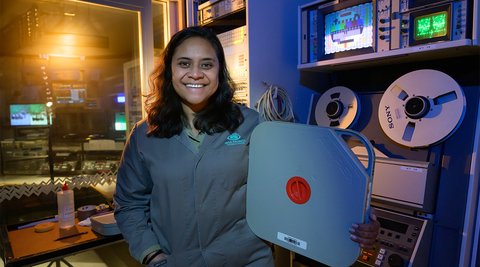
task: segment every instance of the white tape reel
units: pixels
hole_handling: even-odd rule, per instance
[[[425,147],[442,141],[452,134],[458,127],[463,119],[466,108],[466,100],[463,92],[461,88],[453,78],[442,72],[428,69],[422,69],[405,74],[393,82],[384,93],[380,102],[378,114],[381,127],[387,136],[397,143],[409,147]]]
[[[326,126],[346,129],[354,123],[358,117],[359,109],[359,101],[357,96],[353,91],[346,87],[341,86],[337,86],[327,90],[327,91],[323,93],[316,104],[315,111],[315,119],[317,124],[321,126]]]

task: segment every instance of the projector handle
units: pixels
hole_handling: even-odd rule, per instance
[[[367,194],[365,206],[366,215],[364,218],[365,223],[368,223],[370,219],[370,202],[373,183],[373,176],[375,159],[375,155],[373,147],[370,142],[365,136],[358,132],[352,130],[346,129],[335,128],[334,130],[340,135],[350,136],[356,138],[365,146],[368,156],[368,164],[366,170],[369,179],[367,189]]]
[[[370,183],[373,178],[374,165],[375,159],[375,155],[373,147],[368,139],[363,135],[355,131],[347,129],[336,129],[338,128],[334,129],[339,135],[351,136],[356,138],[365,146],[368,156],[368,164],[366,170],[367,173],[369,177]]]

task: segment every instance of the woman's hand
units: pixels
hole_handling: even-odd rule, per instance
[[[375,211],[372,207],[369,216],[370,219],[368,223],[360,224],[353,224],[349,231],[351,235],[350,234],[350,239],[355,242],[359,243],[360,247],[366,249],[371,249],[375,243],[377,237],[379,232],[380,227],[380,223],[378,222],[375,213]]]
[[[160,250],[152,252],[146,256],[143,262],[143,264],[148,266],[149,267],[160,267],[167,264],[167,255]]]
[[[158,267],[165,266],[167,263],[167,255],[165,253],[161,253],[157,255],[149,262],[150,263],[146,266],[151,267]]]

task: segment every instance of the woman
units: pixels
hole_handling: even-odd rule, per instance
[[[144,264],[153,266],[274,266],[270,247],[251,232],[245,218],[245,195],[248,164],[248,140],[252,131],[259,122],[258,112],[233,102],[233,83],[228,73],[222,46],[217,37],[210,30],[199,27],[189,27],[175,34],[163,52],[162,62],[151,76],[152,93],[147,97],[147,119],[136,124],[126,144],[117,178],[117,186],[114,198],[116,206],[115,215],[118,224],[129,246],[132,256]],[[354,225],[351,231],[353,240],[367,246],[373,244],[378,230],[378,222]],[[233,146],[226,143],[231,135],[247,141]]]

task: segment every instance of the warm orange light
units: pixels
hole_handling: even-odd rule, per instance
[[[69,46],[72,46],[76,44],[76,39],[75,35],[71,34],[62,34],[61,37],[61,44]]]

